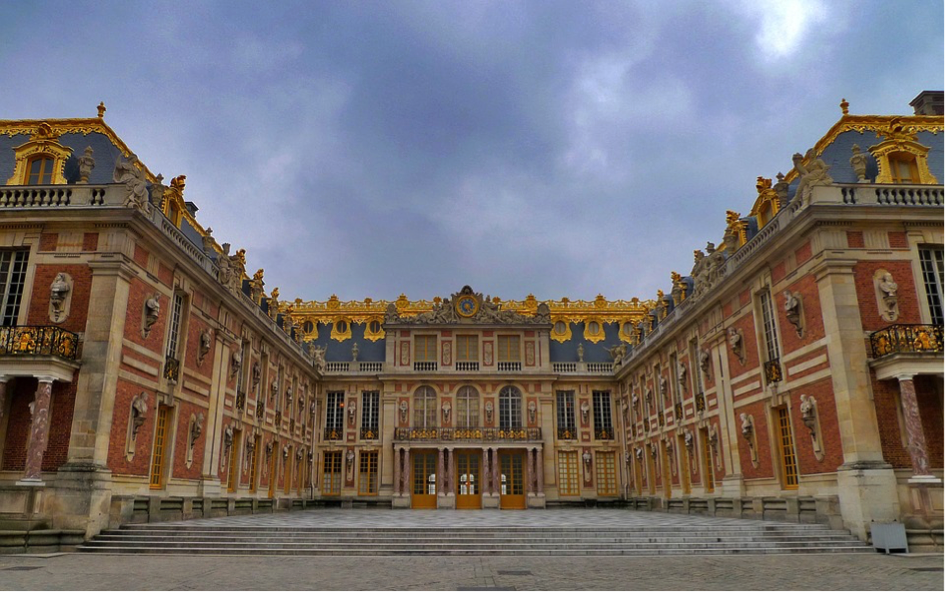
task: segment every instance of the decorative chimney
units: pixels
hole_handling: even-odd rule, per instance
[[[945,98],[945,92],[941,91],[923,91],[909,103],[914,109],[914,115],[936,115],[940,116],[945,114],[945,109],[943,109],[943,98]]]

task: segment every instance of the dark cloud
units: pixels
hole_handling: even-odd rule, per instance
[[[908,101],[923,88],[942,88],[942,6],[938,3],[821,3],[805,0],[767,2],[676,2],[657,8],[652,3],[510,2],[197,3],[182,11],[178,5],[26,4],[7,9],[0,31],[7,43],[0,64],[17,83],[0,97],[0,110],[6,118],[90,116],[101,99],[110,107],[105,118],[151,168],[167,175],[188,174],[187,196],[201,207],[199,218],[221,239],[248,249],[250,267],[266,267],[267,283],[289,297],[393,298],[403,292],[416,299],[448,294],[465,283],[501,297],[572,297],[649,298],[667,285],[670,270],[689,271],[692,250],[721,237],[726,210],[747,211],[753,202],[755,177],[790,169],[790,155],[812,145],[839,116],[838,101],[846,96],[856,113],[908,113]]]

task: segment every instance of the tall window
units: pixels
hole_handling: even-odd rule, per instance
[[[342,391],[331,391],[327,393],[326,418],[326,432],[333,432],[340,434],[344,429],[344,397],[345,393]],[[341,439],[339,434],[337,438],[333,437],[332,439]]]
[[[28,256],[28,251],[24,250],[16,251],[0,251],[0,326],[16,326],[24,287]]]
[[[324,453],[323,468],[323,495],[340,495],[341,490],[342,468],[342,451],[327,451]]]
[[[689,373],[693,386],[693,393],[699,393],[703,391],[703,375],[699,357],[700,353],[697,340],[694,339],[689,342]]]
[[[27,185],[47,185],[52,184],[52,179],[54,163],[54,159],[48,156],[37,156],[30,160],[28,164],[28,168]]]
[[[461,362],[466,361],[478,361],[478,336],[474,335],[458,335],[456,338],[456,360]]]
[[[770,293],[767,289],[759,293],[759,298],[762,315],[764,339],[766,351],[767,361],[778,360],[780,358],[772,303]]]
[[[498,336],[498,361],[503,362],[520,362],[520,336],[512,335],[507,336]]]
[[[780,407],[776,411],[778,426],[779,445],[783,476],[784,489],[797,489],[798,485],[798,473],[796,457],[789,415],[786,407]]]
[[[245,375],[249,370],[251,365],[248,358],[250,349],[246,340],[241,340],[240,347],[240,352],[241,366],[237,375],[237,393],[244,393],[244,385],[246,381]]]
[[[163,488],[167,450],[167,443],[169,436],[172,408],[161,405],[158,410],[153,443],[153,450],[150,477],[150,489],[159,489]]]
[[[597,480],[597,492],[599,496],[614,496],[618,494],[617,485],[615,452],[611,451],[607,452],[599,452],[595,453]]]
[[[609,391],[593,391],[593,405],[594,417],[595,439],[614,439],[614,434],[612,426],[611,405],[611,396]]]
[[[378,451],[361,451],[359,461],[359,495],[376,495],[378,492]]]
[[[421,428],[437,427],[437,410],[436,406],[437,398],[436,394],[432,387],[426,386],[421,386],[416,391],[414,397],[414,427]]]
[[[679,366],[676,352],[670,353],[670,378],[669,383],[671,391],[670,398],[672,402],[678,402],[681,396],[681,386],[679,382]]]
[[[415,361],[422,362],[436,362],[436,353],[437,337],[434,335],[419,335],[415,337]]]
[[[457,405],[455,421],[457,427],[466,428],[474,428],[479,426],[479,394],[476,389],[470,386],[463,386],[458,390],[457,397]]]
[[[942,327],[944,318],[943,311],[943,275],[943,250],[941,246],[924,246],[919,248],[919,253],[923,278],[932,324]],[[0,277],[2,277],[2,271],[0,271]]]
[[[556,393],[557,405],[557,422],[558,438],[570,440],[577,438],[575,424],[574,401],[574,391],[559,391]]]
[[[178,354],[181,335],[181,330],[184,302],[184,294],[180,292],[174,292],[171,313],[171,322],[169,336],[167,344],[166,355],[169,358],[178,359]]]
[[[521,428],[521,393],[516,387],[510,386],[506,386],[500,391],[499,400],[499,427],[503,429]]]
[[[580,495],[578,467],[578,451],[562,451],[558,453],[558,493],[562,496],[575,496]]]
[[[379,391],[364,391],[362,394],[362,403],[361,408],[362,412],[361,433],[361,437],[369,439],[377,438],[379,430]]]

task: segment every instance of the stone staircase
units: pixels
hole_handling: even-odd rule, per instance
[[[81,552],[118,553],[248,555],[496,555],[539,556],[614,555],[629,556],[701,554],[869,553],[875,551],[846,532],[815,524],[796,524],[746,521],[736,525],[660,525],[611,528],[603,527],[570,527],[450,528],[409,527],[361,528],[269,526],[261,525],[220,526],[190,525],[186,523],[126,525],[117,530],[106,530],[78,548]]]

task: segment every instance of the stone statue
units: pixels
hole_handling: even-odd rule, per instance
[[[529,423],[533,425],[537,422],[537,404],[533,401],[529,401],[527,409],[528,409],[528,413]]]
[[[407,401],[403,400],[399,403],[400,418],[402,424],[406,424],[408,415],[408,405]]]
[[[740,413],[741,427],[741,432],[743,436],[748,442],[749,447],[753,447],[753,431],[754,429],[752,416],[745,413]]]
[[[202,433],[202,426],[204,419],[203,413],[200,413],[192,416],[189,438],[189,444],[190,448],[193,448],[197,440]]]
[[[213,246],[216,240],[212,237],[212,227],[207,227],[202,237],[201,236],[203,252],[208,253],[213,253],[214,250]]]
[[[787,320],[791,323],[797,333],[798,337],[802,337],[803,329],[802,325],[801,304],[799,294],[793,293],[786,289],[783,293],[785,300],[784,305],[784,309]]]
[[[66,299],[71,289],[67,281],[66,274],[59,272],[56,276],[50,287],[50,302],[53,314],[53,320],[58,323],[61,316],[64,312]]]
[[[868,183],[869,181],[866,176],[868,158],[866,154],[862,153],[860,148],[857,144],[853,144],[852,149],[853,156],[850,159],[850,163],[858,179],[857,183]]]
[[[707,376],[708,376],[710,368],[710,364],[711,360],[710,353],[706,350],[701,350],[699,354],[699,365],[702,372]]]
[[[800,394],[800,410],[803,423],[809,430],[813,438],[815,436],[816,428],[816,401],[814,397],[804,394]]]
[[[551,324],[551,319],[550,308],[547,303],[542,302],[538,305],[536,314],[534,318],[537,323]]]
[[[779,172],[776,177],[777,181],[773,188],[778,198],[778,202],[779,208],[783,208],[787,205],[788,199],[789,184],[784,179],[783,173]]]
[[[694,444],[694,437],[692,431],[686,431],[684,437],[684,443],[687,450],[690,456],[691,456],[693,450]]]
[[[488,400],[485,404],[486,419],[487,423],[491,424],[493,420],[494,409],[494,405],[492,400]]]
[[[794,165],[800,176],[795,196],[801,207],[808,205],[814,187],[834,184],[828,172],[830,166],[816,154],[812,147],[803,158],[798,152],[793,155]],[[803,164],[805,159],[809,164]]]
[[[582,400],[580,407],[581,414],[582,418],[582,423],[587,424],[589,420],[590,406],[586,400]]]
[[[91,146],[87,146],[84,151],[83,156],[78,158],[79,179],[76,184],[87,184],[91,173],[95,166],[95,161],[92,155],[94,151]]]
[[[279,310],[279,288],[277,287],[272,290],[272,291],[270,296],[268,300],[268,311],[270,318],[274,319],[277,318]]]
[[[578,360],[579,364],[584,362],[584,347],[582,343],[579,343],[577,347],[577,352]]]
[[[224,445],[225,455],[228,455],[233,443],[234,436],[234,432],[233,427],[229,425],[224,429],[223,436],[223,441]]]
[[[895,321],[898,317],[898,285],[888,271],[883,271],[878,280],[877,286],[880,292],[882,302],[884,309],[881,316],[885,320],[890,321]]]
[[[260,365],[258,361],[254,361],[251,371],[251,377],[253,390],[255,390],[261,380],[261,369]]]
[[[206,356],[209,352],[211,347],[212,333],[209,328],[201,331],[199,341],[197,361],[198,366],[201,365]]]
[[[359,351],[359,347],[357,343],[356,342],[352,344],[351,354],[353,363],[358,361]]]
[[[325,373],[327,366],[326,357],[327,346],[316,346],[313,351],[313,356],[314,366],[317,372],[321,374]]]
[[[242,365],[242,354],[241,349],[234,349],[231,355],[231,379],[237,376],[241,369]]]
[[[158,174],[156,177],[156,182],[151,184],[150,191],[150,203],[154,206],[160,209],[163,209],[164,197],[167,187],[163,185],[163,175]]]
[[[395,303],[390,302],[387,306],[384,319],[384,323],[397,323],[401,320]]]
[[[161,307],[160,304],[160,293],[155,292],[150,298],[146,299],[144,307],[145,311],[145,316],[143,330],[144,338],[148,337],[153,326],[157,321],[159,317]]]
[[[148,409],[148,396],[146,392],[142,392],[134,398],[131,405],[132,429],[131,433],[132,439],[135,439],[140,428],[145,421]]]
[[[745,355],[742,336],[738,330],[733,327],[730,327],[727,332],[729,345],[733,353],[743,366],[745,363]]]
[[[622,362],[627,352],[627,347],[625,343],[621,343],[617,345],[610,348],[605,348],[608,352],[612,358],[615,366],[619,366]]]
[[[146,181],[144,171],[137,167],[138,159],[135,154],[131,154],[128,160],[123,160],[120,156],[116,164],[112,179],[117,183],[126,185],[126,198],[123,205],[126,207],[134,207],[142,211],[146,211],[149,202]]]

